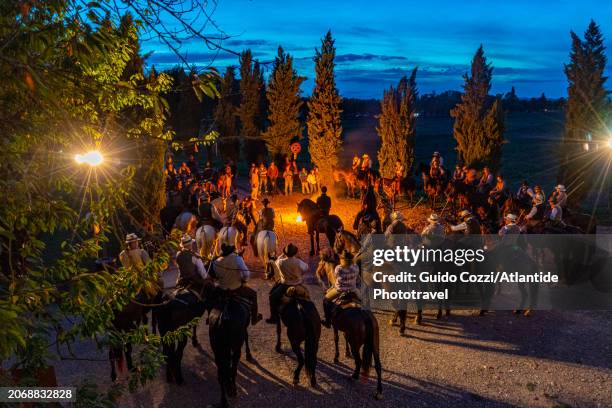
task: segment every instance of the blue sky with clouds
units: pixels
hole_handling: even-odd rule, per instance
[[[381,96],[383,91],[414,67],[420,67],[417,77],[420,93],[461,89],[462,78],[477,47],[482,43],[486,54],[494,66],[493,92],[507,92],[513,84],[520,96],[536,96],[543,92],[552,97],[564,96],[567,88],[562,66],[568,59],[570,42],[569,31],[573,30],[582,34],[592,17],[600,24],[610,49],[612,34],[612,7],[605,7],[605,0],[513,0],[509,1],[453,0],[424,1],[400,0],[353,1],[297,0],[219,0],[213,15],[214,22],[232,38],[223,41],[223,46],[236,51],[249,47],[260,61],[272,61],[279,44],[294,56],[298,72],[309,79],[303,85],[304,94],[310,94],[314,72],[312,58],[322,36],[330,28],[336,41],[337,55],[337,83],[343,96],[364,98]],[[194,41],[183,45],[182,50],[190,62],[200,66],[213,65],[220,68],[237,64],[236,56],[223,52],[216,53]],[[146,42],[143,49],[154,52],[149,61],[160,69],[177,63],[176,57],[164,47]]]

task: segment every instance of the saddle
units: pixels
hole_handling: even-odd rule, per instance
[[[288,300],[292,299],[310,301],[310,298],[308,289],[302,285],[297,285],[291,286],[286,290],[284,297]]]
[[[357,308],[361,308],[362,303],[360,298],[358,294],[352,291],[347,291],[341,293],[333,302],[334,305],[343,310]]]
[[[251,309],[251,302],[247,299],[230,290],[218,290],[215,297],[216,299],[207,319],[209,326],[214,326],[219,324],[223,321],[230,320],[231,317],[228,312],[228,306],[231,300],[234,300],[248,311]]]

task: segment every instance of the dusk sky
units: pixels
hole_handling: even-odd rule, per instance
[[[507,92],[514,84],[520,97],[537,96],[544,91],[548,97],[565,96],[567,87],[562,65],[568,60],[571,29],[582,35],[592,17],[600,25],[610,49],[612,34],[612,7],[604,7],[601,0],[564,1],[515,0],[503,2],[446,0],[426,2],[404,1],[338,1],[220,0],[212,19],[232,38],[223,42],[223,46],[236,51],[251,48],[256,58],[263,62],[272,61],[279,45],[294,56],[298,72],[309,79],[302,86],[305,95],[310,94],[313,85],[314,69],[312,58],[322,36],[330,28],[336,41],[337,84],[343,97],[380,98],[384,89],[395,83],[415,66],[420,67],[417,79],[420,93],[460,90],[464,74],[477,47],[482,43],[486,54],[494,66],[493,93]],[[196,42],[185,44],[182,49],[191,63],[200,66],[212,64],[221,69],[228,65],[237,65],[237,56],[223,52],[217,54]],[[143,49],[154,52],[148,63],[162,69],[176,64],[176,57],[164,47],[146,42]]]

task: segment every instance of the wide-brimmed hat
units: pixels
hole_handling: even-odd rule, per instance
[[[404,219],[404,218],[403,214],[399,211],[395,211],[390,214],[391,221],[392,220],[396,220],[403,221]]]
[[[556,186],[557,189],[562,192],[566,192],[566,187],[564,185],[560,184]]]
[[[517,218],[516,214],[508,213],[504,218],[512,222],[516,222]]]
[[[440,155],[441,154],[437,151],[436,150],[433,154],[434,157],[439,157]]]
[[[352,261],[354,257],[352,253],[347,250],[344,250],[340,256],[340,260],[351,261]]]
[[[438,223],[440,219],[440,218],[437,213],[433,213],[429,216],[428,221],[431,223]]]
[[[135,233],[130,233],[126,235],[125,242],[126,244],[134,242],[137,242],[141,240]]]
[[[465,218],[472,215],[470,211],[468,210],[462,210],[459,214],[459,216]]]
[[[236,248],[235,247],[235,246],[230,244],[224,243],[222,243],[221,246],[221,252],[222,256],[226,256],[234,252]]]
[[[193,241],[193,239],[189,234],[185,234],[181,239],[181,241],[180,245],[184,248],[189,246],[192,245]]]
[[[292,243],[288,243],[283,250],[283,252],[287,257],[291,257],[295,256],[298,252],[298,248]]]

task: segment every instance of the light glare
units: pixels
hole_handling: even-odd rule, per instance
[[[86,152],[85,154],[76,154],[75,159],[76,163],[81,164],[86,164],[92,166],[96,166],[100,165],[103,161],[103,157],[101,153],[96,150]]]

